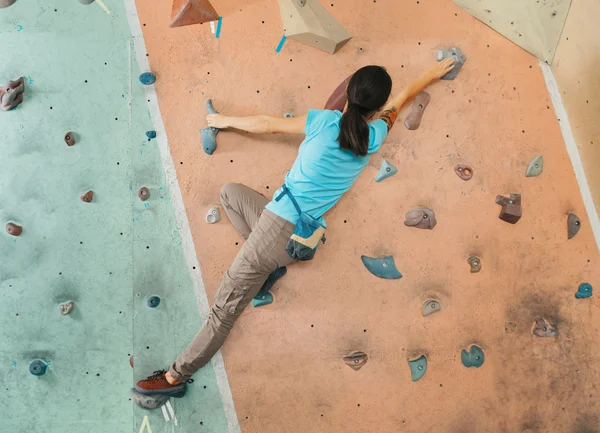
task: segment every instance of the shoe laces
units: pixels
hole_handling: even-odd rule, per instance
[[[166,372],[166,370],[158,370],[153,372],[154,374],[148,377],[147,381],[151,382],[155,382],[159,380],[165,380],[167,379],[163,377]],[[190,384],[194,382],[194,380],[190,378],[184,382]]]

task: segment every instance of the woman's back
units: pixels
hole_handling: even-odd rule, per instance
[[[367,156],[355,156],[351,151],[341,148],[338,139],[340,132],[340,122],[343,114],[339,111],[321,110],[310,110],[308,114],[305,131],[306,137],[300,146],[297,157],[292,167],[286,176],[285,183],[297,201],[302,211],[307,213],[315,218],[319,218],[336,204],[343,195],[353,184],[369,161],[371,155],[378,151],[388,132],[386,124],[383,120],[379,119],[369,124],[369,147]],[[284,219],[295,224],[299,215],[288,196],[284,196],[278,201],[274,200],[267,205],[267,209]],[[275,193],[274,198],[280,197],[281,189]]]

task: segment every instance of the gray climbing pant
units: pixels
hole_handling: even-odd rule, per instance
[[[294,230],[294,225],[265,209],[269,200],[257,192],[241,184],[225,184],[221,191],[221,202],[230,220],[245,241],[229,269],[225,273],[216,293],[214,302],[204,327],[200,330],[191,343],[170,367],[170,374],[179,381],[184,381],[209,362],[224,343],[237,319],[246,307],[257,294],[269,275],[278,268],[295,262],[286,251],[286,244]]]

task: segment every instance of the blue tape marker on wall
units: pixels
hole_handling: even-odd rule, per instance
[[[287,38],[286,35],[283,35],[276,49],[276,52],[279,53],[280,53],[281,49],[282,49],[285,42]]]
[[[219,17],[219,18],[216,31],[216,38],[219,38],[220,36],[222,24],[223,17]]]

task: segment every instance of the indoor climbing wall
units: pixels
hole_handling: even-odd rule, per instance
[[[541,0],[531,1],[509,0],[452,0],[475,17],[521,47],[549,64],[552,63],[569,10],[571,0]]]
[[[205,99],[211,97],[217,110],[232,115],[304,113],[310,108],[322,108],[335,87],[359,66],[382,63],[393,76],[396,93],[434,61],[437,49],[458,46],[467,55],[467,61],[456,80],[439,82],[429,89],[431,99],[419,128],[411,132],[402,125],[408,110],[404,111],[380,153],[375,156],[354,187],[328,215],[327,244],[319,248],[315,261],[294,265],[276,285],[273,304],[244,312],[223,350],[238,418],[243,432],[405,431],[410,432],[540,432],[595,431],[600,422],[598,363],[600,359],[598,295],[578,300],[575,295],[581,283],[599,284],[598,252],[538,60],[448,0],[322,1],[322,5],[353,37],[334,56],[285,38],[277,3],[265,0],[244,1],[213,0],[222,22],[169,29],[171,1],[136,2],[152,69],[164,78],[155,84],[209,300],[242,243],[226,217],[211,226],[204,221],[208,209],[218,204],[221,185],[241,181],[270,198],[294,160],[302,136],[261,136],[222,130],[212,156],[203,151],[198,130],[205,127]],[[403,278],[383,281],[367,272],[360,256],[392,255]],[[521,194],[523,215],[515,225],[500,220],[497,195]],[[434,209],[438,224],[430,231],[404,226],[404,213],[419,207]],[[484,351],[485,361],[479,368],[464,368],[460,352],[474,343]],[[413,383],[407,359],[426,354],[428,365],[423,379]],[[343,357],[357,351],[367,354],[368,360],[357,372],[346,365]],[[397,174],[379,183],[374,181],[384,158],[398,168]],[[580,232],[568,241],[567,213],[580,216]],[[525,177],[529,162],[543,155],[543,171],[538,177]],[[437,298],[442,311],[423,317],[422,305],[428,298]],[[453,172],[456,164],[470,165],[474,176],[465,182]],[[478,256],[482,270],[472,274],[467,259]]]
[[[55,432],[197,432],[200,425],[210,426],[212,431],[227,431],[227,423],[218,383],[212,364],[199,373],[186,399],[171,401],[178,426],[170,416],[167,422],[160,410],[149,412],[134,406],[129,392],[135,381],[169,365],[195,334],[201,322],[191,277],[199,280],[199,269],[185,258],[164,163],[160,154],[161,139],[148,139],[145,133],[155,129],[148,111],[156,97],[138,81],[139,69],[130,30],[123,1],[105,2],[109,15],[97,3],[22,1],[0,11],[0,35],[5,61],[0,69],[1,85],[20,76],[25,77],[24,102],[12,111],[0,111],[0,125],[4,137],[0,144],[0,257],[0,408],[0,431],[4,433]],[[30,374],[30,363],[38,358],[47,371],[39,377]],[[20,236],[10,236],[3,228],[10,221],[22,227]],[[73,300],[73,310],[62,316],[59,305]],[[149,190],[149,198],[143,202],[137,195],[142,186]],[[151,296],[159,296],[160,304],[153,309],[147,305]],[[71,147],[64,141],[66,132],[76,141]],[[79,198],[92,190],[91,202]],[[199,302],[206,302],[204,294],[199,292]]]
[[[581,154],[586,175],[596,207],[600,212],[600,172],[598,168],[600,164],[600,126],[596,120],[600,109],[600,80],[596,71],[599,66],[598,55],[587,55],[587,53],[600,53],[600,32],[593,17],[600,13],[600,3],[590,3],[580,0],[573,0],[572,4],[556,53],[552,69],[556,77],[561,97],[565,105],[570,125],[578,148]]]

